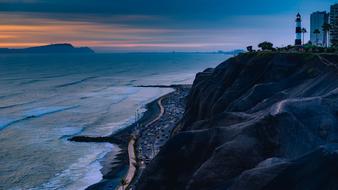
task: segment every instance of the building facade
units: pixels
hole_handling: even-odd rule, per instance
[[[331,45],[338,46],[338,4],[336,4],[331,6],[330,15],[330,22],[332,29],[330,31],[330,37]]]
[[[329,15],[327,12],[323,11],[324,12],[315,12],[311,14],[310,21],[310,39],[311,43],[319,46],[323,46],[326,45],[328,39],[327,34],[323,29],[322,26],[325,24],[329,23]],[[319,30],[320,31],[319,35],[318,32],[316,35],[315,30]]]

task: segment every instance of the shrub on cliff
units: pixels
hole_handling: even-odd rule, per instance
[[[331,39],[332,47],[338,48],[338,40],[334,40],[336,39],[332,40]]]
[[[335,48],[331,47],[330,47],[326,49],[326,52],[329,53],[333,53],[337,50]]]
[[[249,52],[253,52],[253,47],[251,46],[247,46],[247,51]]]
[[[268,42],[266,41],[261,43],[257,46],[260,48],[264,51],[266,50],[270,50],[273,51],[274,50],[273,45],[271,42]]]

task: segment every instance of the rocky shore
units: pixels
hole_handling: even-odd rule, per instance
[[[185,113],[175,130],[175,135],[161,148],[159,152],[142,173],[136,185],[136,189],[141,190],[277,190],[297,190],[338,189],[338,69],[338,55],[331,54],[259,52],[242,54],[226,61],[215,68],[205,70],[197,75],[188,97]]]

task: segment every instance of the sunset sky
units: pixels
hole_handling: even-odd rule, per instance
[[[279,46],[294,43],[294,18],[298,11],[302,14],[305,27],[309,28],[309,18],[311,12],[329,10],[329,6],[338,1],[334,0],[173,0],[169,1],[155,0],[35,0],[0,0],[0,47],[8,47],[15,48],[67,42],[79,46],[88,46],[99,52],[130,51],[204,51],[227,50],[244,48],[248,45],[255,45],[261,41],[268,40]]]

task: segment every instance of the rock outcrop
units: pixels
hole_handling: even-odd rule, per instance
[[[247,53],[229,59],[214,69],[209,69],[197,74],[196,78],[188,98],[187,108],[183,119],[179,125],[175,136],[166,144],[144,172],[137,185],[137,189],[144,190],[231,190],[328,189],[338,189],[338,55],[323,55],[292,53]]]

